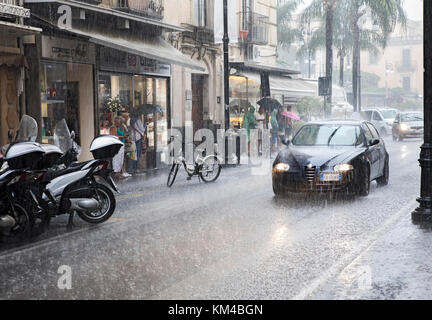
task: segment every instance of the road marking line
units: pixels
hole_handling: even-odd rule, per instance
[[[374,245],[377,240],[379,240],[391,225],[397,222],[405,215],[414,209],[416,201],[414,200],[404,207],[396,214],[387,220],[378,230],[374,231],[370,237],[365,241],[363,243],[355,253],[348,254],[334,264],[321,275],[313,280],[302,290],[298,294],[291,298],[291,300],[304,300],[313,294],[324,284],[334,277],[341,273],[356,260],[360,257]]]

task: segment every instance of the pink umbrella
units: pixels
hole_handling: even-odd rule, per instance
[[[282,112],[281,114],[286,117],[298,121],[300,120],[300,117],[294,113],[289,111],[284,111],[286,112]]]

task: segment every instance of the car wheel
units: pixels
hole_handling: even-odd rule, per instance
[[[360,174],[359,184],[358,191],[359,196],[366,197],[369,195],[370,189],[370,170],[368,165],[367,164]]]
[[[383,174],[381,177],[376,180],[379,186],[384,186],[388,185],[389,181],[389,160],[387,159],[384,167]]]
[[[275,195],[277,198],[282,197],[283,193],[281,189],[276,187],[273,184],[273,191]]]

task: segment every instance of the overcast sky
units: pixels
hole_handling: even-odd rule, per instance
[[[412,20],[422,20],[423,18],[423,0],[404,0],[404,7],[406,11],[408,18]],[[311,0],[304,0],[305,5],[301,7],[301,9],[311,2]]]

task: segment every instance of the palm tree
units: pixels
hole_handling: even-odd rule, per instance
[[[339,60],[339,84],[342,88],[344,85],[344,78],[345,60],[346,56],[352,52],[354,39],[351,31],[350,22],[346,17],[346,12],[348,12],[348,7],[350,0],[340,0],[335,10],[334,17],[334,25],[333,40],[334,48],[336,49]],[[360,47],[362,50],[366,50],[376,55],[378,54],[380,48],[384,48],[386,39],[382,35],[381,33],[374,30],[360,30]],[[312,35],[311,45],[315,50],[319,47],[325,47],[326,41],[325,26],[325,22],[323,21],[320,27]],[[304,49],[300,53],[303,53]]]
[[[350,2],[349,18],[351,22],[351,30],[353,34],[353,103],[355,111],[360,111],[361,107],[361,97],[360,82],[358,81],[360,72],[360,51],[362,39],[361,38],[361,29],[359,25],[360,18],[369,12],[380,34],[383,49],[386,46],[389,35],[393,32],[396,25],[398,22],[404,26],[406,25],[406,16],[402,6],[403,0],[349,0]]]
[[[303,3],[303,0],[278,0],[277,22],[278,42],[279,45],[284,48],[288,48],[292,43],[301,37],[301,32],[297,28],[293,28],[291,24],[293,19],[293,15],[297,9],[299,5]]]
[[[330,83],[332,83],[333,63],[333,36],[334,18],[335,10],[337,6],[339,0],[313,0],[310,4],[305,10],[302,15],[302,21],[311,21],[312,19],[322,17],[324,14],[325,20],[325,27],[326,49],[326,77],[330,79]],[[331,106],[332,100],[331,89],[330,92],[330,96],[326,97],[326,102]],[[327,112],[325,109],[325,115]]]

